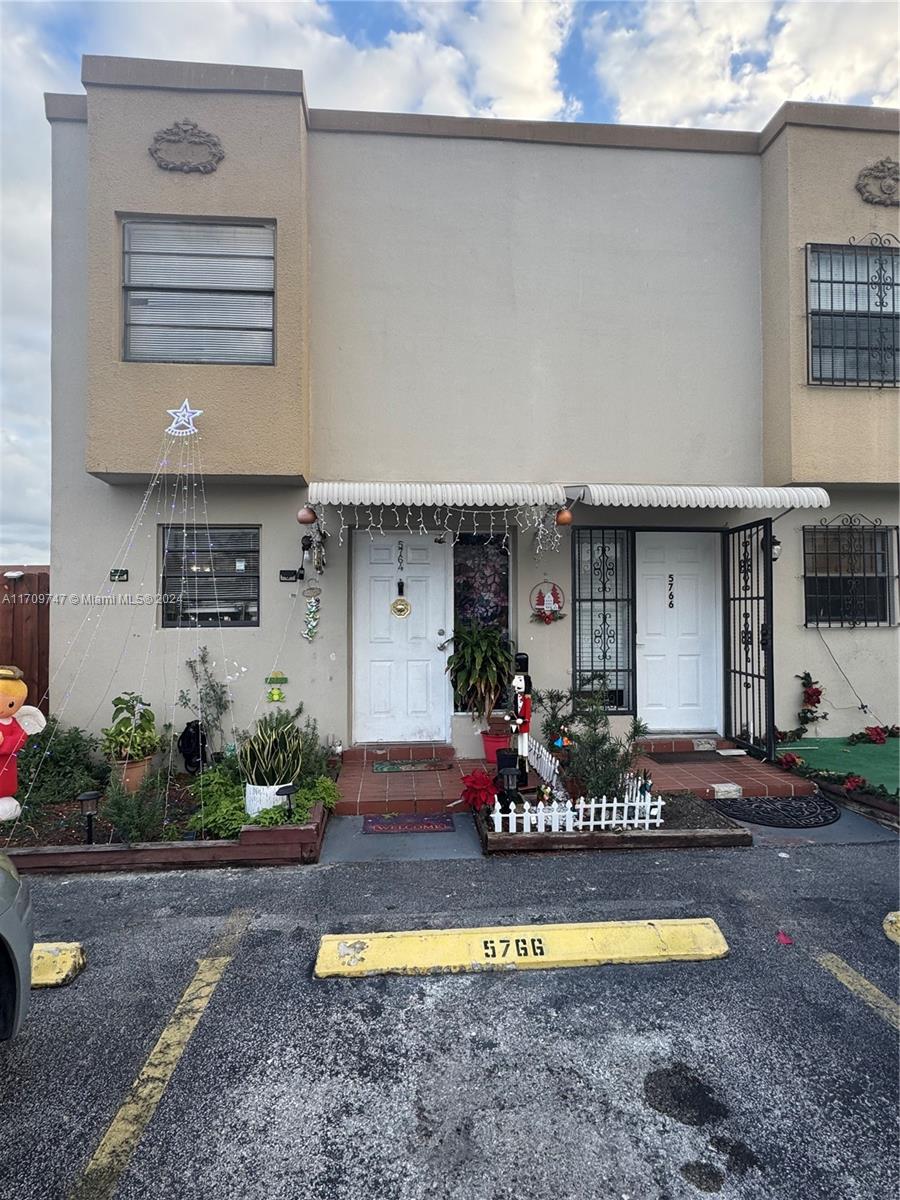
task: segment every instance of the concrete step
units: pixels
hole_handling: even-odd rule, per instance
[[[702,735],[672,734],[674,735],[653,735],[640,739],[638,744],[645,753],[691,753],[701,751],[712,751],[722,749],[737,749],[734,742],[714,734]]]

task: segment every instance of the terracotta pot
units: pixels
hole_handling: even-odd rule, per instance
[[[117,762],[113,765],[119,772],[124,790],[130,794],[135,793],[149,772],[153,759],[152,755],[139,760],[126,760]]]

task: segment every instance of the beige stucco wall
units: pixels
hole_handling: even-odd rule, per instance
[[[89,421],[85,460],[89,471],[108,477],[146,475],[156,461],[167,409],[177,407],[186,396],[203,412],[203,458],[208,475],[300,480],[308,468],[308,320],[306,188],[306,133],[301,96],[97,86],[88,84],[88,397]],[[122,218],[129,215],[267,219],[276,221],[276,360],[273,366],[159,364],[122,362]],[[205,175],[160,170],[147,151],[156,131],[186,117],[220,137],[227,156],[214,173]]]
[[[886,724],[896,724],[900,710],[900,671],[900,627],[807,629],[804,624],[802,528],[845,514],[861,513],[888,526],[897,526],[900,520],[896,487],[833,486],[828,489],[832,502],[828,510],[789,513],[777,522],[774,529],[782,543],[782,553],[773,570],[775,616],[776,722],[781,729],[796,727],[801,687],[795,676],[807,670],[825,687],[823,709],[829,713],[828,720],[820,726],[821,736],[843,736],[875,722],[875,714]],[[861,697],[873,710],[869,717],[859,711],[857,701],[829,653],[829,648]]]
[[[761,482],[761,389],[759,339],[759,160],[757,156],[313,132],[310,137],[311,310],[313,393],[312,464],[315,478],[352,479],[718,482]]]
[[[899,155],[895,133],[787,126],[764,152],[762,170],[764,347],[765,351],[765,444],[766,482],[777,484],[791,482],[897,482],[900,478],[900,450],[897,388],[810,386],[807,382],[807,312],[805,246],[811,242],[842,244],[871,232],[898,234],[898,209],[864,202],[854,187],[860,170],[884,157]]]
[[[208,521],[261,524],[261,625],[255,629],[162,630],[157,606],[113,607],[85,604],[80,597],[109,594],[108,570],[114,565],[128,567],[130,579],[112,590],[119,594],[151,595],[157,591],[159,514],[155,490],[142,523],[131,530],[145,493],[145,486],[111,486],[85,472],[87,361],[87,242],[84,235],[88,220],[87,129],[83,122],[59,121],[52,124],[53,181],[52,508],[51,582],[54,593],[66,601],[51,605],[51,710],[64,721],[96,730],[110,721],[112,697],[122,690],[141,690],[160,720],[173,720],[179,730],[190,715],[174,703],[178,690],[189,683],[183,660],[207,643],[221,679],[223,656],[233,676],[234,720],[240,728],[266,707],[264,679],[276,663],[288,676],[288,701],[304,700],[326,736],[346,736],[348,689],[347,553],[333,541],[329,547],[329,567],[324,579],[319,639],[310,644],[300,638],[305,600],[295,597],[296,585],[278,583],[278,569],[298,565],[300,531],[294,516],[306,493],[298,487],[208,486]],[[154,456],[160,440],[158,414],[154,419]],[[154,395],[151,416],[160,405]]]

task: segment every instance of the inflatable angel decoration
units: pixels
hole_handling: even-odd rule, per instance
[[[15,798],[18,784],[17,773],[17,756],[26,743],[28,736],[41,732],[46,724],[45,718],[37,708],[24,705],[28,692],[22,671],[13,666],[0,666],[0,822],[17,818],[22,808]]]

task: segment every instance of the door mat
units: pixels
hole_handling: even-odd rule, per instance
[[[841,815],[841,808],[820,795],[786,798],[756,797],[722,798],[707,801],[720,813],[731,818],[771,827],[800,829],[826,826],[837,821]]]
[[[431,833],[442,832],[453,832],[455,828],[453,817],[448,814],[426,815],[405,815],[400,814],[381,816],[370,815],[363,817],[363,834]]]
[[[373,763],[373,773],[392,773],[449,770],[454,764],[452,759],[421,759],[419,760],[392,760]]]

